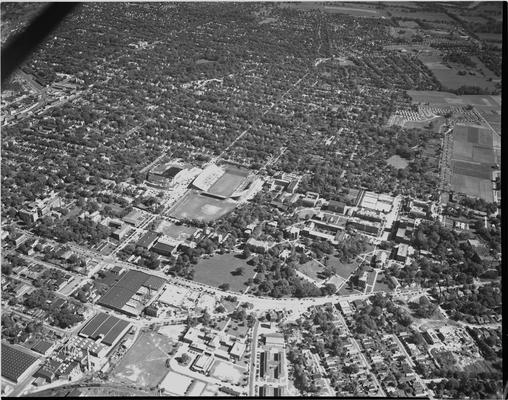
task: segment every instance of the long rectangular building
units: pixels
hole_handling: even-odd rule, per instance
[[[127,332],[130,326],[130,323],[119,318],[101,312],[90,319],[90,321],[83,327],[79,333],[79,336],[87,338],[96,341],[100,340],[101,343],[107,346],[114,346]]]
[[[15,383],[20,382],[29,376],[31,372],[35,370],[35,366],[39,358],[17,348],[2,342],[1,349],[1,376]]]

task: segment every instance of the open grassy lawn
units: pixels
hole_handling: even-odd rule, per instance
[[[364,293],[357,290],[350,290],[348,287],[348,285],[344,285],[338,292],[339,295],[346,295],[344,296],[355,294],[362,294]]]
[[[373,291],[374,292],[390,292],[393,291],[391,290],[387,283],[383,282],[385,276],[383,272],[379,272],[377,277]]]
[[[119,364],[115,367],[110,376],[111,381],[120,382],[124,382],[130,384],[135,384],[144,387],[153,387],[159,384],[169,371],[166,365],[166,360],[170,357],[168,353],[173,347],[170,339],[162,334],[151,332],[147,332],[140,335],[133,346],[128,351]]]
[[[358,264],[357,262],[345,263],[341,262],[338,258],[334,256],[330,256],[328,263],[329,266],[333,266],[335,269],[338,275],[345,279],[347,279],[356,268],[357,268]]]
[[[194,278],[195,281],[211,285],[217,287],[224,283],[230,283],[230,290],[242,292],[246,289],[245,281],[254,276],[254,267],[247,264],[246,260],[237,257],[233,254],[224,254],[222,255],[216,255],[210,258],[200,260],[198,264],[194,267],[195,271]],[[239,267],[244,267],[244,275],[233,275],[232,272]]]
[[[406,168],[409,163],[409,161],[405,159],[404,159],[397,155],[393,155],[386,161],[387,163],[397,169],[402,169]]]
[[[241,337],[245,337],[246,334],[249,328],[248,327],[247,323],[243,323],[241,322],[239,323],[233,320],[229,323],[229,324],[226,329],[226,333],[236,336]]]
[[[242,382],[248,373],[246,369],[235,365],[231,363],[219,360],[216,360],[213,365],[210,371],[210,375],[225,382],[229,382],[233,384],[242,384]]]
[[[313,279],[318,280],[323,279],[318,276],[319,272],[324,270],[324,266],[323,268],[318,262],[314,260],[310,260],[304,264],[299,265],[297,269],[301,272]]]

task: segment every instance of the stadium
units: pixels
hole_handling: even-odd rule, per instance
[[[232,166],[222,167],[213,164],[206,167],[203,171],[192,183],[192,187],[202,191],[207,195],[221,199],[237,199],[241,198],[249,187],[251,182],[249,178],[249,171]]]

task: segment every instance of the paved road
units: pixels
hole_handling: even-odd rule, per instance
[[[250,365],[249,382],[249,387],[248,396],[255,396],[254,390],[255,386],[256,370],[256,359],[257,349],[258,333],[259,321],[256,322],[253,328],[252,342],[251,361]]]

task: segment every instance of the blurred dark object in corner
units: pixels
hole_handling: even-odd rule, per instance
[[[14,36],[4,47],[1,52],[1,82],[2,86],[6,80],[19,66],[43,41],[58,25],[63,19],[79,5],[79,3],[60,2],[50,4],[20,33]]]

